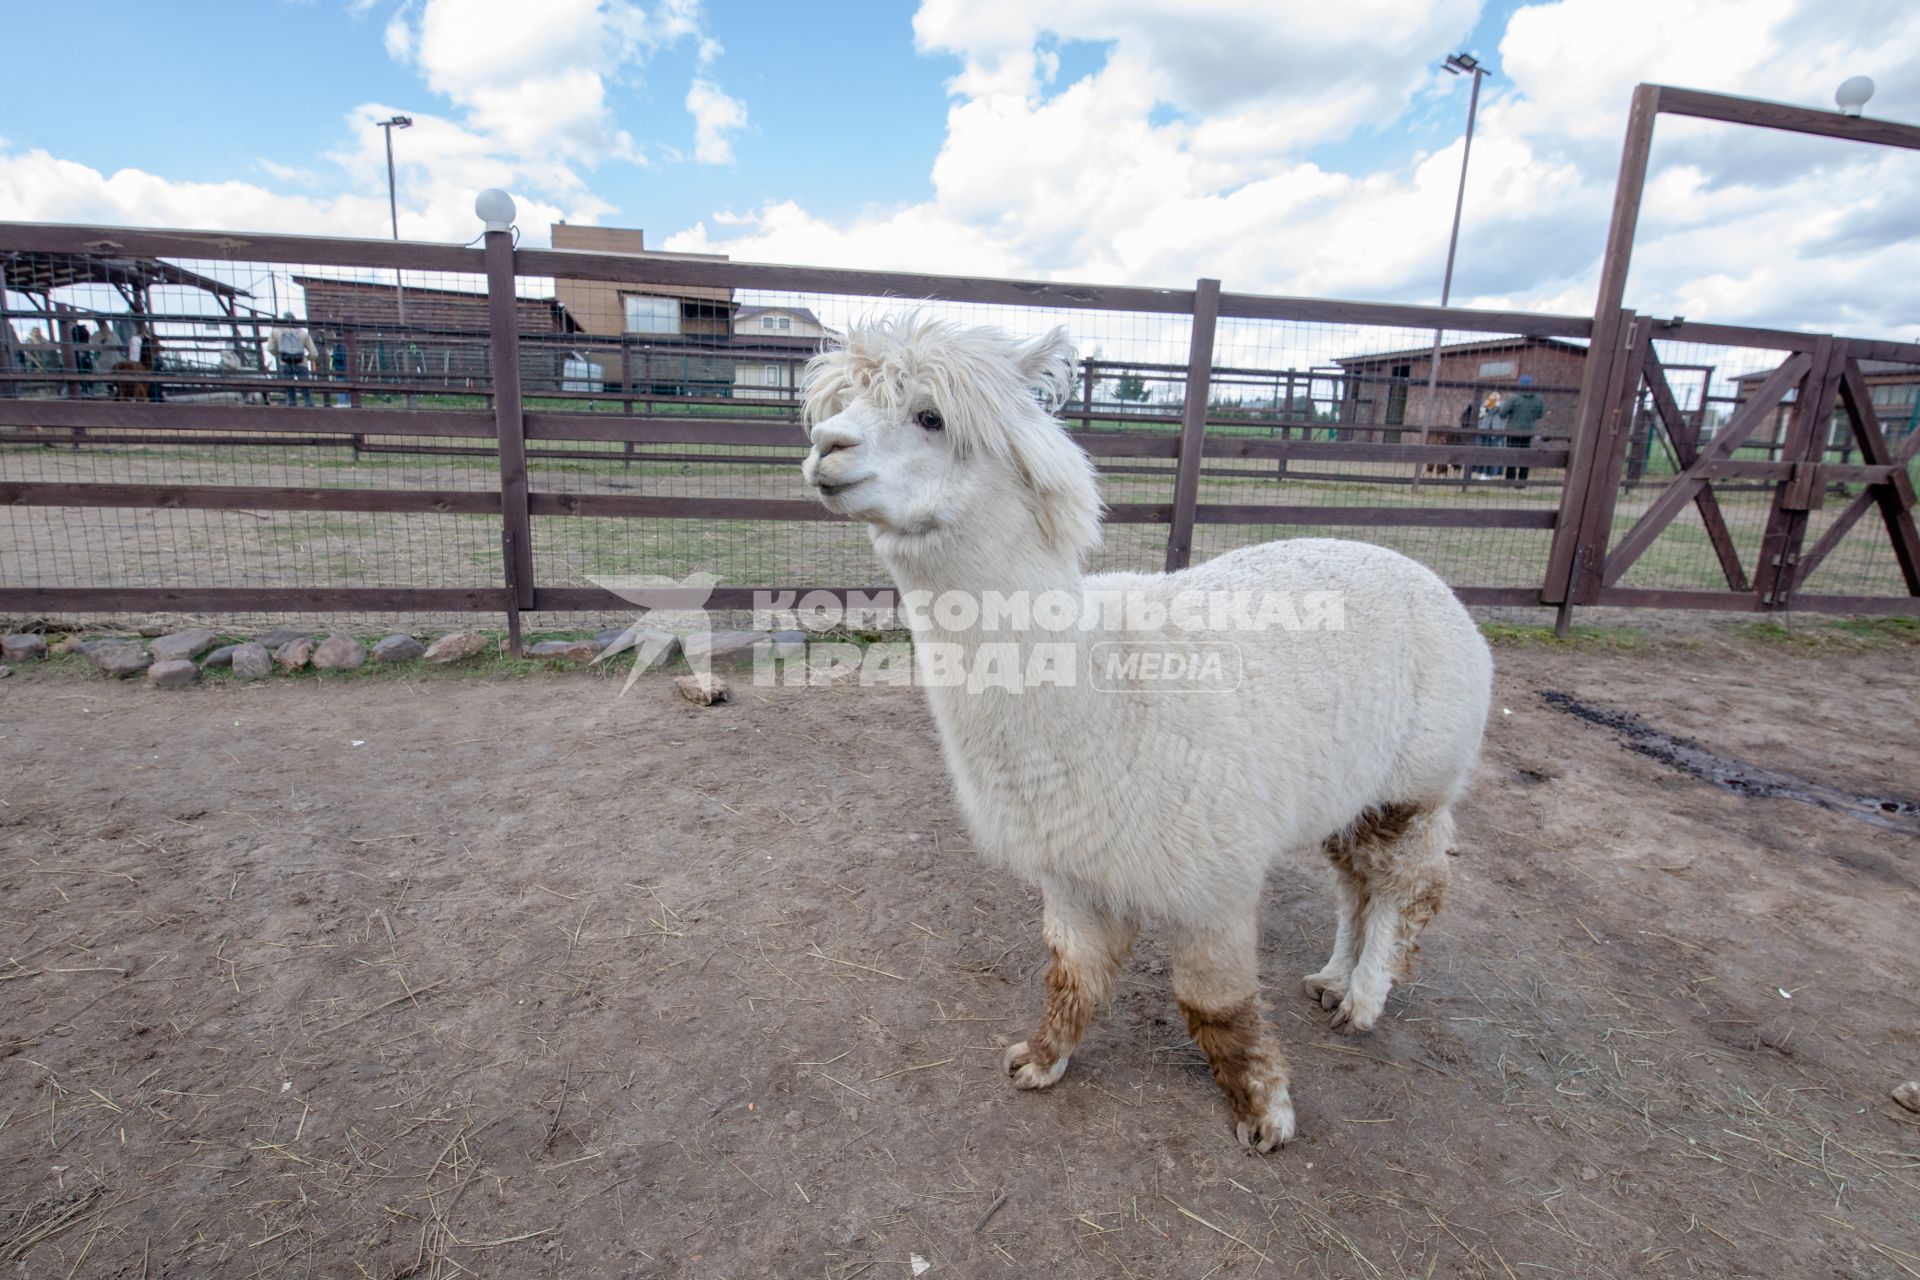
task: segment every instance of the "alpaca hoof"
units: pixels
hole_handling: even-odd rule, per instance
[[[1282,1083],[1270,1093],[1265,1111],[1259,1116],[1250,1120],[1241,1120],[1236,1123],[1236,1133],[1241,1145],[1255,1152],[1269,1152],[1283,1145],[1295,1136],[1296,1122],[1288,1088]]]
[[[1330,1025],[1346,1034],[1357,1034],[1370,1031],[1376,1024],[1384,1009],[1384,995],[1370,999],[1365,998],[1354,992],[1349,992],[1340,1001],[1333,1014]]]
[[[1023,1089],[1044,1089],[1055,1083],[1063,1074],[1067,1065],[1067,1056],[1060,1056],[1046,1069],[1036,1063],[1028,1042],[1020,1042],[1008,1048],[1004,1060],[1004,1068],[1016,1087]]]
[[[1323,1009],[1331,1011],[1338,1006],[1347,993],[1346,980],[1322,971],[1302,978],[1302,987],[1308,997],[1318,1003]]]

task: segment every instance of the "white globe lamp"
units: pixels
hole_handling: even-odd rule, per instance
[[[1861,115],[1864,107],[1873,95],[1875,88],[1873,80],[1866,76],[1853,76],[1842,82],[1835,93],[1835,99],[1842,112],[1848,116],[1857,117]]]
[[[516,212],[516,207],[511,197],[502,189],[490,188],[479,192],[474,205],[475,213],[483,222],[487,231],[507,231],[511,229]]]

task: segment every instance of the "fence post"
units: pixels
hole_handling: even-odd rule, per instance
[[[524,431],[515,272],[511,231],[490,229],[484,234],[493,393],[501,492],[503,548],[510,651],[515,658],[521,657],[519,611],[532,608],[534,583]]]
[[[1635,314],[1622,310],[1604,326],[1596,322],[1596,333],[1604,329],[1611,337],[1608,346],[1589,345],[1574,436],[1542,594],[1542,602],[1557,605],[1556,635],[1569,634],[1573,605],[1584,602],[1597,585],[1611,539],[1618,484],[1619,409],[1622,398],[1637,399],[1643,350],[1638,344]]]
[[[1569,470],[1541,601],[1562,606],[1557,629],[1564,631],[1580,583],[1583,559],[1605,555],[1604,543],[1597,553],[1582,543],[1581,534],[1586,525],[1586,484],[1575,484],[1576,476],[1587,475],[1592,449],[1606,432],[1606,419],[1626,314],[1621,309],[1660,99],[1660,87],[1642,84],[1633,92],[1603,260],[1588,354],[1584,366]]]
[[[1753,584],[1763,610],[1769,613],[1790,608],[1811,508],[1820,505],[1824,496],[1818,473],[1831,432],[1832,417],[1847,356],[1846,342],[1828,335],[1818,338],[1810,367],[1799,388],[1795,410],[1778,458],[1786,466],[1776,487]]]
[[[1220,290],[1220,280],[1203,277],[1196,283],[1182,422],[1180,430],[1172,514],[1165,563],[1167,573],[1187,567],[1191,558],[1193,530],[1202,460]]]

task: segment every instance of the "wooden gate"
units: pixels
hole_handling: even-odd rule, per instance
[[[1576,442],[1575,467],[1583,482],[1568,485],[1546,597],[1562,605],[1600,605],[1772,612],[1793,607],[1852,612],[1920,614],[1920,540],[1914,521],[1915,492],[1908,466],[1920,451],[1920,430],[1890,446],[1877,414],[1860,361],[1876,357],[1920,362],[1920,349],[1912,345],[1663,322],[1622,312],[1612,352],[1595,351],[1609,368],[1602,411],[1592,416],[1590,437]],[[1654,341],[1682,338],[1763,345],[1780,350],[1780,363],[1753,386],[1717,430],[1703,440],[1704,414],[1682,412]],[[1907,595],[1808,594],[1806,583],[1870,510],[1880,516]],[[1689,507],[1697,511],[1724,585],[1709,589],[1626,585],[1626,575]],[[1641,434],[1666,440],[1678,471],[1637,516],[1621,511],[1622,474],[1633,439]],[[1773,489],[1756,553],[1743,561],[1717,489],[1737,484],[1747,493]],[[1740,449],[1784,417],[1786,428],[1777,447],[1759,458],[1737,456]],[[1836,445],[1832,424],[1843,420],[1847,431]]]

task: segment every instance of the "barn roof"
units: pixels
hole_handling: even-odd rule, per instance
[[[0,254],[0,271],[7,289],[29,293],[45,293],[54,289],[85,284],[104,284],[138,289],[158,284],[189,286],[225,298],[251,296],[248,291],[154,258],[125,256],[17,251]]]
[[[1472,354],[1532,347],[1564,350],[1584,357],[1588,348],[1581,344],[1554,338],[1531,336],[1519,336],[1445,345],[1440,348],[1441,355]],[[1430,344],[1418,347],[1339,358],[1334,362],[1344,367],[1365,366],[1416,357],[1431,357],[1433,349]]]
[[[336,289],[349,292],[360,292],[385,298],[393,296],[396,287],[392,283],[363,281],[301,275],[295,275],[291,279],[304,289]],[[428,288],[410,284],[405,287],[406,296],[417,298],[439,297],[471,302],[484,308],[489,296],[483,291]],[[580,332],[582,327],[557,298],[519,295],[515,300],[520,304],[533,304],[552,312],[564,332]]]

